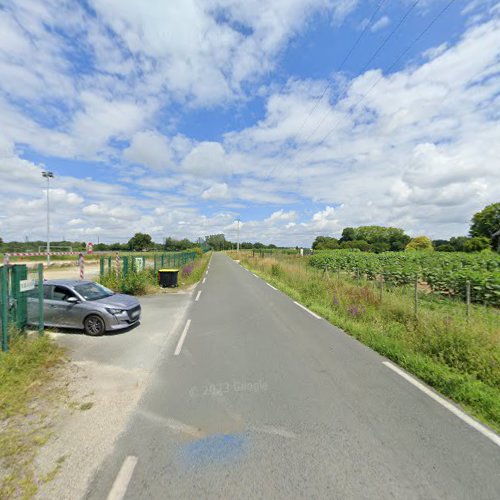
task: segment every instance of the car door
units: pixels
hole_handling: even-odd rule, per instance
[[[52,291],[51,298],[45,301],[45,309],[47,317],[46,323],[53,326],[66,327],[81,327],[82,323],[78,319],[80,315],[78,311],[79,307],[79,304],[71,303],[66,300],[70,297],[77,297],[68,287],[60,285],[54,285]]]

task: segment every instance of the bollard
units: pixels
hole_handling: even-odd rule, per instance
[[[116,251],[115,258],[116,275],[117,281],[119,278],[120,266],[120,262],[119,253],[117,252]]]

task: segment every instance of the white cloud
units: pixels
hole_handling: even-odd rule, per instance
[[[375,32],[379,31],[386,27],[391,23],[390,18],[386,15],[385,15],[380,18],[371,26],[370,31]]]
[[[225,183],[216,183],[209,188],[204,191],[201,195],[202,198],[207,200],[228,199],[228,185]]]
[[[165,136],[153,131],[137,132],[133,137],[130,146],[125,150],[123,155],[125,159],[133,163],[138,163],[156,170],[163,170],[170,165],[172,160],[171,155],[171,150]]]

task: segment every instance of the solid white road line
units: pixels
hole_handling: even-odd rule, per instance
[[[295,301],[294,302],[295,304],[313,316],[317,319],[321,319],[321,316],[318,315],[313,312],[306,307],[299,303]]]
[[[191,318],[187,320],[186,324],[176,347],[174,354],[176,356],[178,356],[181,351],[182,347],[188,331],[191,322]]]
[[[195,301],[198,301],[202,292],[203,291],[199,290],[195,299]]]
[[[497,445],[500,446],[500,436],[493,432],[444,399],[431,390],[422,383],[392,363],[387,361],[381,362],[387,367],[399,375],[444,407],[470,426],[478,431]]]
[[[127,488],[132,476],[133,472],[138,461],[138,458],[134,456],[128,456],[125,460],[118,474],[108,495],[107,500],[121,500],[124,498]]]
[[[256,274],[252,273],[251,273],[254,277],[258,278],[258,276]]]
[[[267,285],[272,288],[272,289],[277,291],[277,289],[273,286],[270,284],[266,282]]]
[[[204,284],[206,280],[206,276],[204,279],[203,277],[202,284]]]

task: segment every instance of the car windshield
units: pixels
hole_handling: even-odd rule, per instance
[[[86,300],[90,301],[97,300],[108,297],[115,293],[100,284],[94,283],[88,283],[75,286],[75,290]]]

